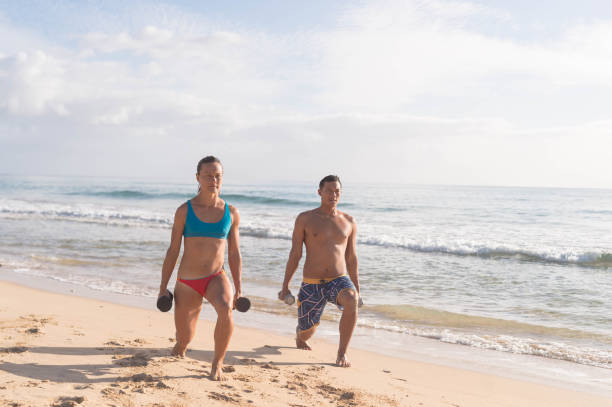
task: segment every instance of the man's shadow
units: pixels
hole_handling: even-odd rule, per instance
[[[112,346],[104,347],[35,347],[27,348],[27,352],[42,354],[50,354],[70,356],[89,356],[114,355],[119,357],[107,364],[48,365],[35,363],[18,363],[4,362],[0,363],[0,369],[11,374],[38,380],[47,380],[60,383],[77,383],[86,384],[127,381],[131,380],[131,376],[121,377],[119,369],[126,366],[146,366],[155,358],[166,357],[170,358],[170,348],[155,348]],[[291,347],[266,345],[247,351],[228,351],[225,358],[225,365],[244,364],[265,364],[264,357],[272,355],[282,355],[280,349],[296,349]],[[187,351],[187,357],[202,362],[212,362],[214,351],[193,349]],[[168,376],[152,376],[153,380],[184,378],[206,378],[205,374],[198,375]],[[292,365],[321,365],[321,363],[285,362],[273,362],[275,366]],[[11,348],[0,349],[0,353],[7,353]]]

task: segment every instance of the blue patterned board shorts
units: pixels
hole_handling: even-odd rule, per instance
[[[353,283],[347,275],[343,275],[329,281],[323,280],[319,283],[303,282],[298,295],[298,329],[303,331],[309,329],[318,324],[326,304],[328,302],[338,305],[336,301],[339,292],[347,288],[351,288],[355,290]]]

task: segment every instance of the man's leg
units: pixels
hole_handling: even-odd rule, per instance
[[[208,286],[205,295],[206,299],[213,305],[217,314],[217,320],[214,333],[215,350],[211,368],[210,380],[221,380],[223,363],[224,357],[228,348],[230,339],[234,328],[232,312],[232,290],[228,279],[224,272],[220,275],[213,277]]]
[[[316,324],[310,328],[306,330],[300,330],[299,325],[296,329],[296,346],[298,349],[309,350],[313,350],[307,342],[314,334],[316,330]]]
[[[184,357],[188,345],[194,337],[198,318],[202,307],[202,297],[192,288],[180,282],[177,282],[174,294],[175,304],[174,315],[176,331],[176,343],[172,351],[172,356]]]
[[[296,347],[299,349],[310,350],[312,349],[307,342],[314,334],[325,306],[326,302],[322,292],[320,284],[309,284],[303,283],[298,294],[298,325],[296,328]]]
[[[346,355],[346,352],[356,324],[358,312],[358,296],[356,292],[353,288],[345,288],[337,295],[337,303],[344,308],[339,325],[340,339],[336,364],[342,367],[350,367],[350,363]]]

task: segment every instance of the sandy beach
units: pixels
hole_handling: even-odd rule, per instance
[[[612,116],[607,107],[612,95],[612,1],[419,0],[285,1],[104,0],[0,0],[0,290],[0,406],[203,406],[316,407],[320,406],[503,407],[612,407]],[[155,305],[161,288],[177,294],[177,333],[173,312],[160,312]],[[227,301],[233,295],[250,299],[249,312],[234,312],[232,326]]]
[[[4,294],[0,300],[0,404],[7,406],[99,406],[193,406],[197,405],[306,406],[330,405],[345,406],[610,406],[611,398],[549,386],[387,356],[356,349],[350,351],[353,368],[345,369],[332,366],[336,344],[314,339],[314,351],[296,350],[292,339],[264,331],[237,326],[226,358],[225,381],[214,382],[207,379],[212,355],[212,322],[200,320],[196,337],[185,359],[170,358],[169,351],[174,341],[172,315],[84,298],[41,291],[1,281],[0,286]]]

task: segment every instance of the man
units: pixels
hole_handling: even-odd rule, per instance
[[[339,325],[340,339],[336,363],[340,367],[350,367],[346,352],[357,320],[359,296],[358,263],[356,252],[356,238],[357,228],[353,217],[336,209],[340,199],[342,186],[338,176],[329,175],[320,180],[318,192],[321,198],[320,207],[299,214],[295,223],[292,240],[292,246],[286,268],[285,276],[279,298],[284,299],[289,292],[289,284],[297,268],[302,255],[302,244],[306,245],[306,258],[303,271],[303,281],[298,297],[298,325],[296,329],[296,346],[300,349],[311,350],[307,342],[313,335],[319,322],[326,303],[330,302],[339,306],[343,309]]]

